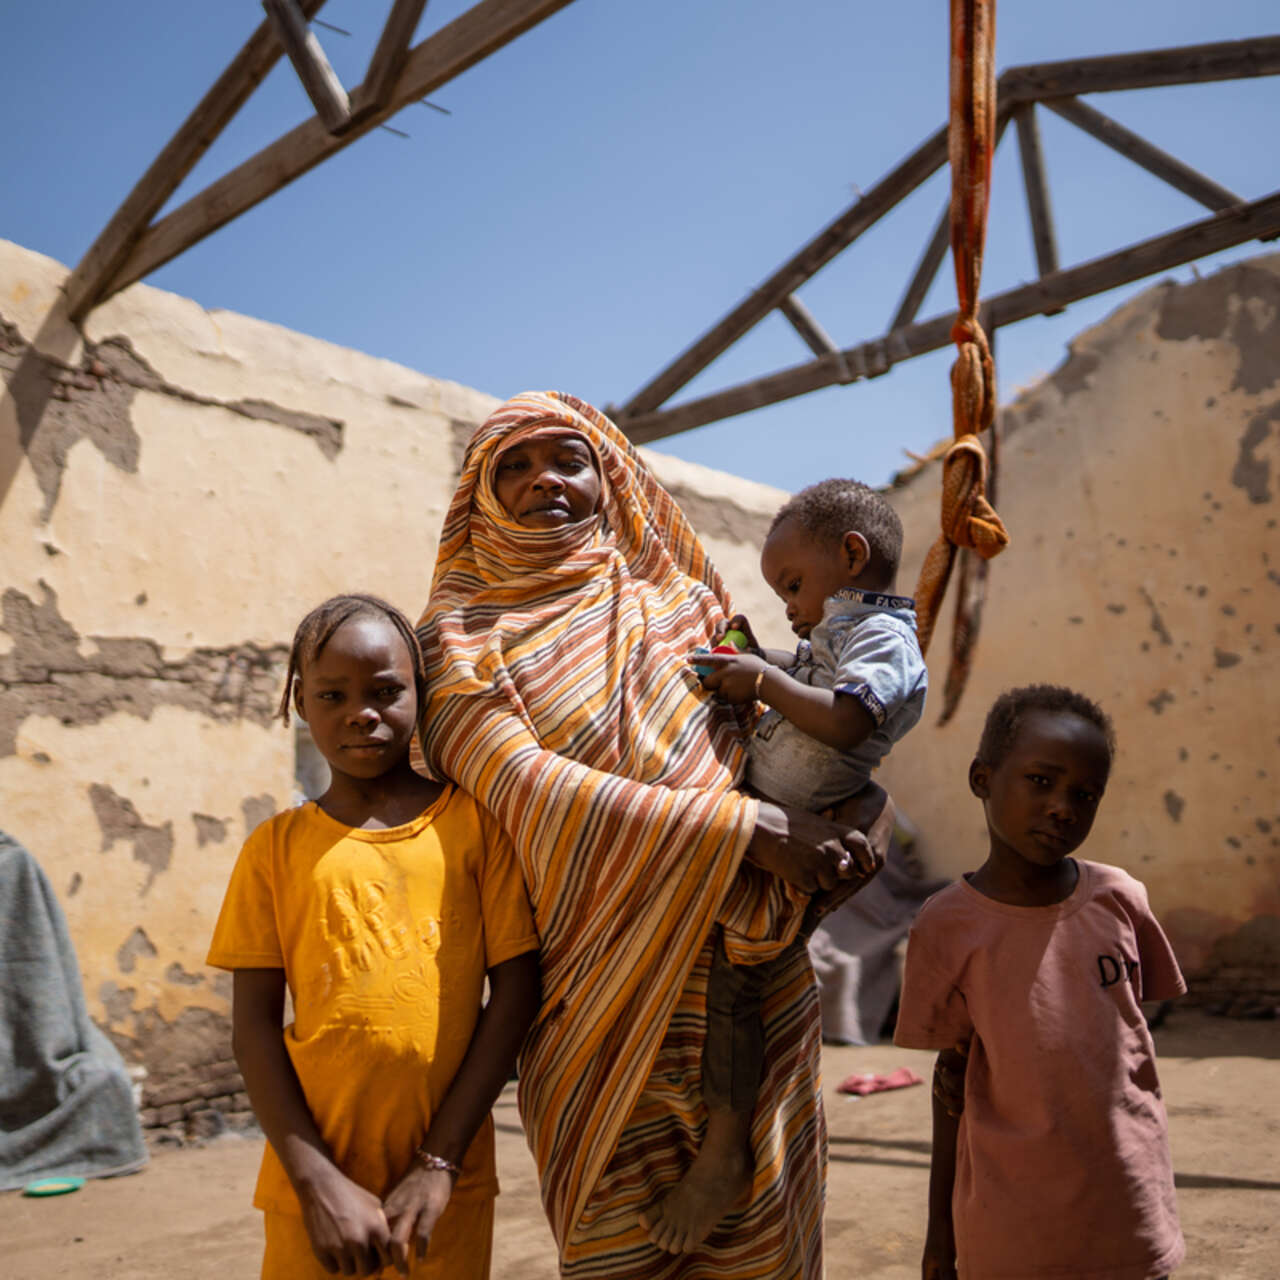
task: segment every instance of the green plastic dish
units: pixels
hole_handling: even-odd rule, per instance
[[[22,1195],[32,1197],[46,1197],[66,1194],[77,1191],[83,1187],[85,1179],[78,1177],[56,1177],[30,1182],[23,1188]]]

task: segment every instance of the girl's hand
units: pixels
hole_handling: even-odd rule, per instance
[[[955,1242],[952,1222],[936,1223],[931,1219],[928,1227],[922,1260],[922,1280],[957,1280]]]
[[[431,1233],[444,1210],[452,1193],[454,1176],[445,1170],[429,1169],[416,1162],[389,1196],[383,1205],[390,1228],[390,1247],[392,1260],[397,1270],[407,1275],[411,1261],[420,1261],[426,1257]]]
[[[298,1188],[304,1225],[316,1257],[328,1272],[347,1276],[371,1276],[392,1263],[389,1225],[381,1204],[376,1196],[349,1179],[334,1166],[322,1179]]]
[[[688,660],[692,663],[713,668],[709,674],[701,677],[704,687],[713,692],[722,700],[734,705],[738,705],[754,701],[757,675],[766,669],[768,664],[760,657],[746,653],[735,655],[710,653],[690,655]]]
[[[878,871],[882,861],[863,834],[855,829],[804,811],[760,801],[756,825],[746,854],[751,861],[808,893],[831,889],[848,881],[865,881]]]

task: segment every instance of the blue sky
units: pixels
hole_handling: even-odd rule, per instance
[[[943,0],[853,3],[848,0],[580,0],[433,95],[450,117],[413,105],[392,121],[412,137],[373,133],[155,273],[148,282],[213,306],[248,313],[503,396],[531,387],[562,387],[601,404],[624,400],[944,121],[948,23]],[[73,265],[139,176],[263,16],[254,0],[50,1],[6,7],[1,148],[0,235]],[[873,382],[834,388],[663,441],[658,448],[791,489],[834,473],[878,482],[949,431],[948,352],[914,360]],[[997,22],[999,66],[1280,32],[1275,0],[1076,0],[1070,5],[1004,0]],[[1097,96],[1092,103],[1248,199],[1279,189],[1280,76],[1261,80]],[[1044,111],[1040,118],[1062,263],[1068,266],[1204,215],[1205,210]],[[946,197],[945,171],[803,288],[799,295],[842,347],[882,333]],[[177,195],[177,202],[311,113],[291,66],[282,61]],[[1060,363],[1069,337],[1107,313],[1142,284],[1001,331],[998,354],[1003,399]],[[1036,275],[1013,131],[998,152],[984,291],[995,292]],[[781,317],[773,315],[680,394],[697,395],[807,359],[809,351]],[[354,33],[316,32],[347,87],[359,82],[390,0],[330,0],[319,16]],[[419,39],[469,7],[465,0],[430,0]],[[923,319],[955,305],[949,264],[920,311]],[[1272,249],[1252,243],[1199,267]]]

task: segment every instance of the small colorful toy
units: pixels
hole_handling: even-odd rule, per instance
[[[733,655],[745,651],[750,647],[747,636],[741,630],[729,629],[714,647],[699,646],[694,650],[695,654],[705,653]],[[714,668],[704,664],[694,664],[694,670],[701,678],[711,674]]]

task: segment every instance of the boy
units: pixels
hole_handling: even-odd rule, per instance
[[[750,647],[740,655],[699,654],[692,660],[713,670],[703,678],[707,688],[733,704],[763,701],[767,708],[748,746],[747,787],[772,801],[818,812],[861,791],[886,753],[922,716],[928,678],[915,633],[914,600],[895,595],[903,525],[890,504],[870,487],[849,479],[830,479],[808,487],[785,504],[775,516],[761,552],[762,575],[786,606],[787,619],[800,641],[795,652],[761,650],[744,616],[725,624],[745,633]],[[670,1252],[691,1252],[733,1206],[751,1180],[750,1124],[765,1061],[761,1006],[775,964],[733,965],[718,937],[708,989],[702,1084],[708,1115],[706,1138],[686,1176],[654,1211],[641,1216],[652,1240]],[[811,903],[796,944],[801,946],[822,912]]]
[[[1164,1106],[1142,1002],[1170,999],[1186,990],[1171,946],[1153,915],[1143,885],[1119,868],[1071,856],[1086,842],[1109,781],[1115,750],[1115,730],[1097,703],[1060,685],[1032,685],[1004,692],[993,705],[969,770],[969,789],[983,804],[988,834],[987,861],[928,900],[911,932],[895,1041],[903,1047],[936,1049],[932,1158],[922,1275],[928,1280],[952,1280],[959,1276],[1052,1276],[1064,1280],[1153,1280],[1166,1276],[1184,1259]]]

